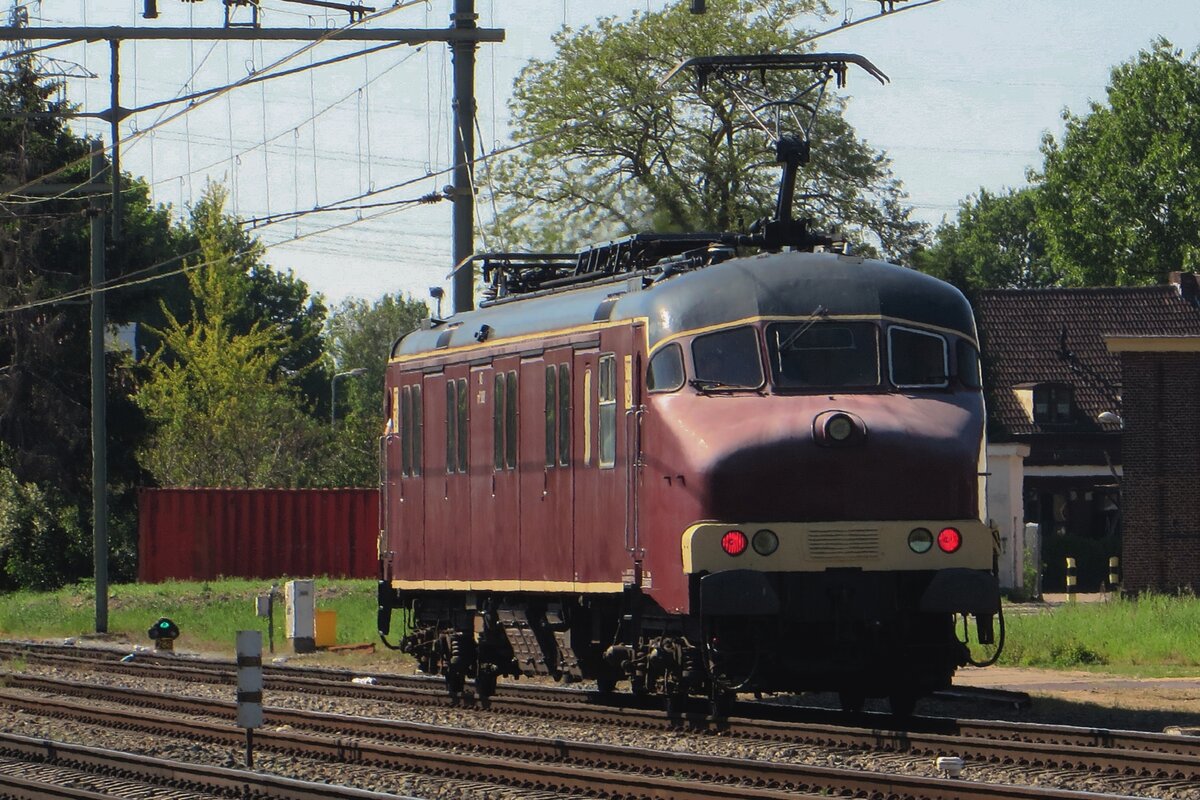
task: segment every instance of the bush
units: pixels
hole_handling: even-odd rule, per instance
[[[0,587],[7,589],[21,588],[54,589],[91,573],[92,550],[88,525],[78,506],[66,500],[56,489],[44,489],[33,483],[21,483],[10,469],[0,466]]]

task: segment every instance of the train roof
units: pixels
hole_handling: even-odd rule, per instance
[[[645,318],[650,349],[661,341],[686,332],[756,318],[804,318],[823,308],[829,316],[883,317],[953,331],[973,340],[977,337],[971,309],[963,295],[951,285],[917,271],[881,261],[832,253],[782,252],[735,258],[702,268],[670,275],[636,274],[586,287],[508,298],[414,331],[394,344],[392,358],[475,345],[484,340],[492,344],[509,338],[565,331],[592,323]]]

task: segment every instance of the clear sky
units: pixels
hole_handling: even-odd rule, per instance
[[[849,75],[849,119],[872,146],[888,152],[920,218],[935,225],[972,191],[1022,185],[1027,168],[1040,166],[1039,142],[1044,133],[1061,133],[1061,111],[1085,112],[1090,100],[1102,100],[1110,69],[1162,35],[1189,54],[1200,45],[1200,0],[945,0],[840,31],[824,38],[820,50],[862,53],[892,78],[882,87],[862,73]],[[123,151],[123,168],[152,182],[155,199],[181,210],[196,200],[208,179],[223,182],[232,190],[232,211],[248,219],[300,210],[407,181],[417,182],[370,199],[375,202],[419,197],[450,182],[447,176],[426,176],[450,165],[450,59],[445,44],[393,50],[225,94],[130,142]],[[331,302],[401,290],[423,298],[431,285],[445,285],[450,265],[450,208],[444,203],[396,211],[384,209],[316,214],[258,229],[273,267],[292,270]],[[551,57],[551,35],[565,24],[577,28],[605,13],[624,17],[634,9],[661,9],[665,0],[476,0],[482,26],[507,29],[505,43],[480,45],[477,72],[480,142],[486,149],[507,144],[507,101],[515,74],[530,57]],[[237,80],[302,49],[302,43],[140,42],[122,46],[122,106],[138,106]],[[221,26],[224,8],[220,0],[204,3],[158,0],[160,19],[141,20],[142,0],[19,0],[29,8],[30,25]],[[103,111],[109,103],[109,50],[104,42],[49,50],[51,68],[67,74],[68,96],[88,111]],[[262,0],[264,26],[325,27],[345,24],[346,15],[276,0]],[[446,27],[451,0],[432,0],[393,11],[374,23],[381,27]],[[847,13],[858,19],[879,13],[876,0],[843,0],[830,20],[797,19],[805,28],[833,28]],[[326,43],[293,59],[288,68],[362,49],[359,44]],[[122,125],[123,137],[145,130],[181,106],[134,115]],[[79,121],[76,129],[109,140],[107,123]],[[383,11],[389,0],[374,0]]]

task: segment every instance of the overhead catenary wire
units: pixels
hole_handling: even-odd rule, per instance
[[[131,275],[144,274],[195,255],[196,250],[136,271],[94,288],[90,287],[0,310],[3,313],[65,302],[87,296],[94,291],[108,291],[159,280],[207,265],[208,262],[188,265],[172,271],[128,281]],[[427,197],[367,205],[363,207],[388,207],[383,212],[302,234],[292,239],[274,243],[255,242],[266,249],[337,231],[355,224],[375,220],[418,205]],[[484,162],[558,135],[558,132],[552,132],[503,147],[498,147],[474,160]],[[264,226],[322,211],[353,210],[335,207],[358,198],[349,198],[331,204],[325,209],[309,209],[275,215],[272,220],[261,222]],[[382,189],[364,192],[362,197],[368,197],[415,183],[428,177],[452,172],[458,165],[453,165],[417,178],[396,183]],[[308,51],[328,37],[322,38],[274,63],[269,70]],[[73,162],[16,189],[22,189],[69,169]],[[205,102],[241,86],[240,81],[200,102]],[[190,106],[181,112],[159,122],[156,126],[169,122],[196,107]],[[403,6],[397,6],[370,17],[370,20],[415,3],[411,2]],[[154,128],[146,128],[128,139],[135,140],[153,132]],[[810,41],[823,35],[836,32],[839,28],[809,37],[804,41]],[[592,120],[582,120],[569,127],[594,124]],[[859,21],[863,22],[881,18],[888,15],[880,15]],[[940,0],[927,0],[917,5],[927,5]],[[249,250],[237,252],[234,256],[242,255]],[[7,195],[0,193],[0,200]]]
[[[366,16],[346,27],[330,29],[328,33],[277,60],[262,71],[272,70],[285,64],[348,30],[361,26],[425,0],[409,0],[409,2],[401,3],[372,15]],[[127,144],[140,140],[150,132],[190,113],[204,105],[243,85],[243,79],[172,114],[161,118],[154,125],[119,139],[119,144]],[[89,161],[91,156],[87,155],[79,158],[4,192],[0,192],[0,201],[9,194],[21,191]],[[106,152],[110,150],[116,143],[110,143],[105,148]],[[84,85],[86,103],[87,84]]]

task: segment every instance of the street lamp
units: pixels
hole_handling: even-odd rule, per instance
[[[358,377],[366,374],[367,370],[364,368],[355,368],[353,369],[337,373],[332,376],[331,383],[331,427],[336,424],[336,387],[338,379],[349,376]]]

